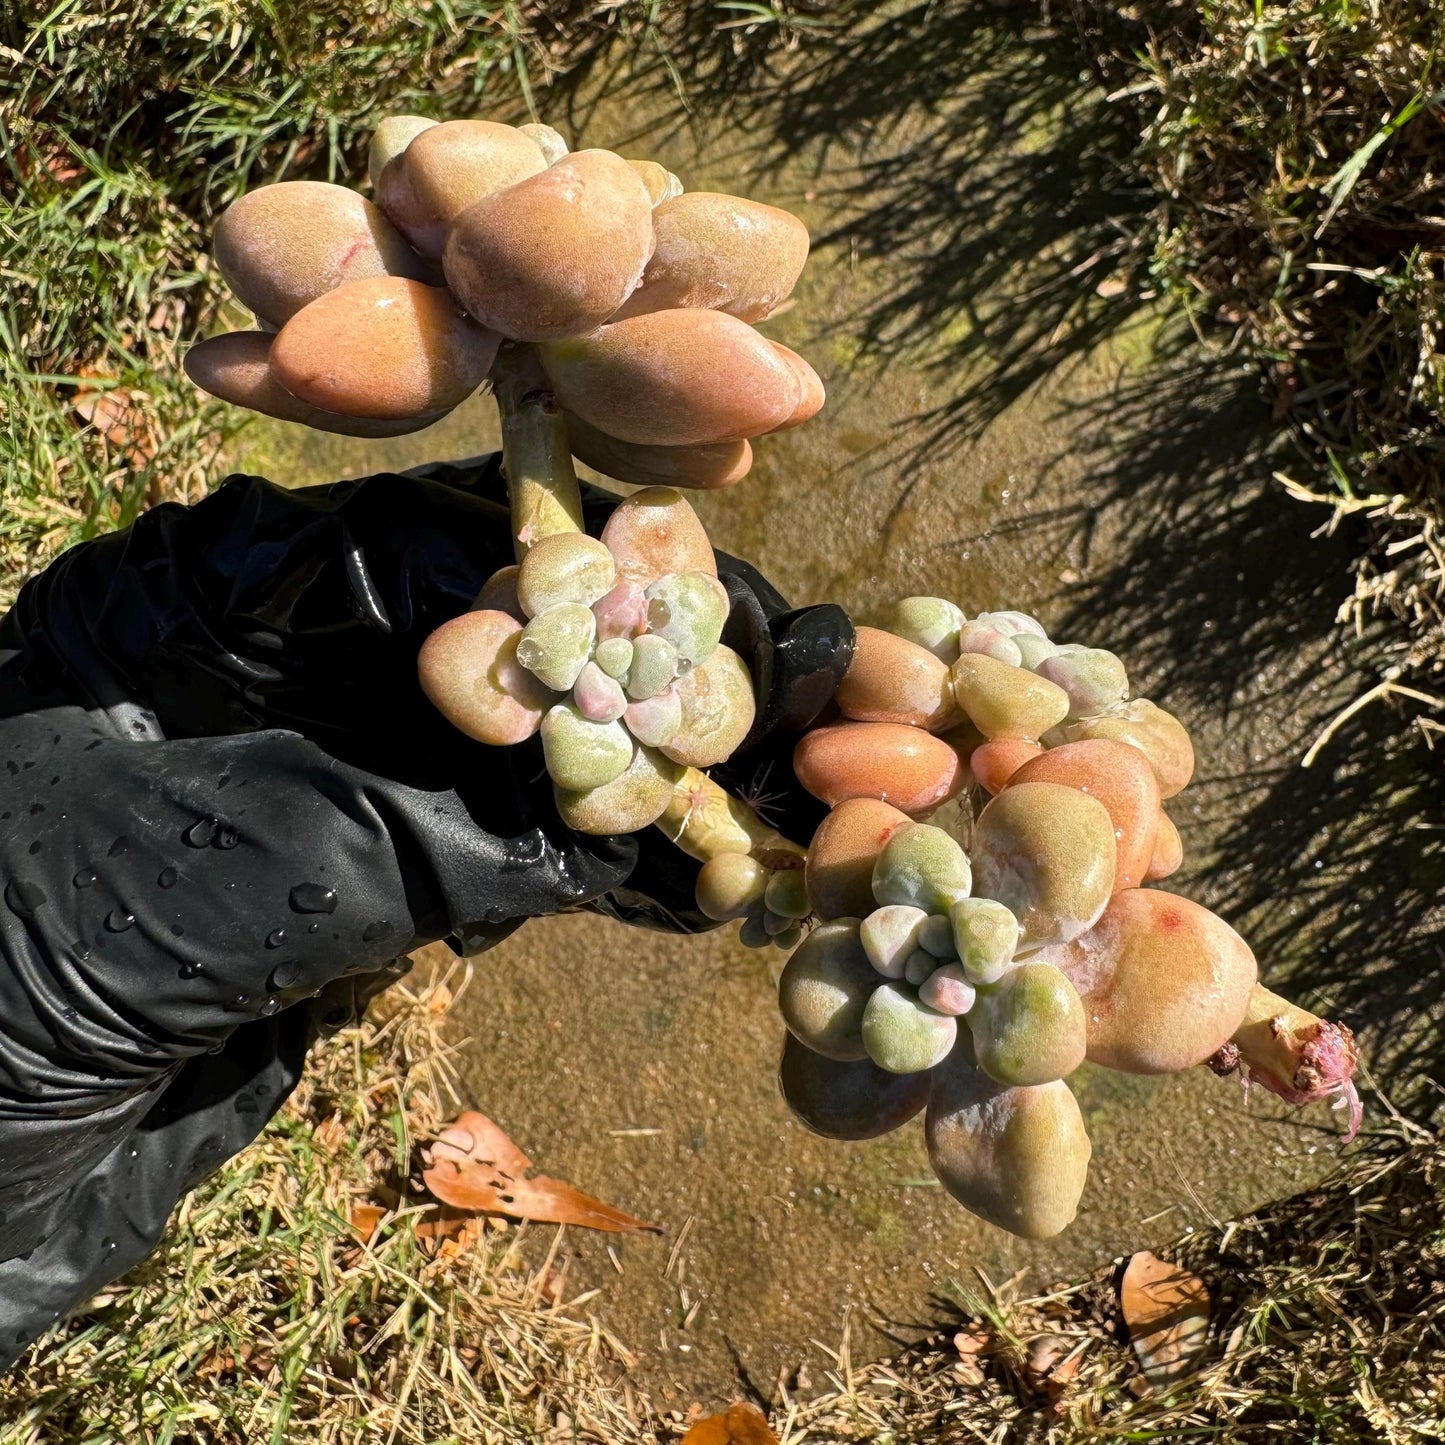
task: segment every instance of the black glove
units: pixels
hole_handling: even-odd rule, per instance
[[[417,946],[443,938],[464,954],[490,947],[530,917],[578,907],[680,932],[708,927],[691,898],[697,866],[654,830],[612,839],[577,835],[559,823],[537,742],[496,750],[468,741],[433,710],[417,685],[416,653],[432,629],[468,608],[485,578],[512,559],[509,520],[497,458],[296,491],[236,476],[195,507],[158,506],[127,531],[76,547],[30,583],[0,627],[0,1214],[0,1368],[55,1320],[148,1254],[179,1197],[250,1142],[295,1085],[317,1031],[349,1022]],[[734,608],[724,638],[751,663],[760,701],[754,732],[718,778],[736,788],[766,777],[781,830],[806,840],[822,809],[796,787],[788,760],[795,737],[824,708],[852,654],[853,628],[835,606],[792,611],[750,566],[718,558]],[[588,529],[598,532],[615,498],[588,495]]]

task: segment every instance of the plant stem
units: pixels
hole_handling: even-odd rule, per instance
[[[533,348],[519,343],[503,343],[491,374],[502,423],[503,469],[508,485],[517,559],[544,536],[584,530],[580,494],[562,416]]]
[[[1343,1099],[1350,1112],[1349,1137],[1353,1137],[1360,1125],[1361,1105],[1352,1080],[1357,1064],[1357,1049],[1349,1028],[1320,1018],[1257,984],[1250,997],[1244,1020],[1231,1039],[1234,1053],[1220,1063],[1227,1066],[1241,1064],[1247,1068],[1249,1081],[1261,1085],[1293,1105],[1305,1105],[1334,1095]]]
[[[705,862],[724,853],[749,853],[764,863],[782,853],[794,859],[804,855],[803,849],[767,825],[748,804],[728,793],[698,768],[688,767],[674,785],[673,798],[656,824],[671,841],[691,856]]]

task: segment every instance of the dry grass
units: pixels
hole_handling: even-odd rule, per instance
[[[1155,278],[1188,307],[1203,337],[1258,362],[1275,412],[1299,443],[1299,462],[1280,478],[1296,496],[1329,504],[1336,515],[1365,514],[1374,542],[1360,562],[1358,587],[1341,618],[1359,625],[1372,612],[1391,610],[1409,625],[1409,642],[1391,662],[1422,675],[1445,671],[1445,266],[1445,10],[1414,0],[1216,0],[1204,6],[1170,0],[1070,0],[1086,50],[1141,136],[1130,166],[1157,196],[1148,245]]]
[[[495,2],[485,0],[319,0],[303,5],[250,0],[170,0],[138,8],[122,0],[21,0],[0,8],[0,608],[28,575],[64,546],[128,523],[146,504],[201,496],[224,438],[221,406],[202,404],[178,364],[186,346],[212,322],[223,294],[208,257],[211,222],[230,200],[261,181],[303,178],[343,180],[364,173],[364,147],[379,116],[417,108],[439,117],[526,106],[534,84],[560,64],[583,65],[630,6]],[[87,387],[117,400],[108,425],[87,424],[74,404]]]
[[[1378,1138],[1320,1188],[1239,1221],[1192,1235],[1168,1254],[1204,1278],[1214,1303],[1209,1347],[1193,1377],[1166,1392],[1148,1389],[1123,1334],[1116,1301],[1118,1265],[1041,1297],[1019,1300],[1011,1287],[994,1289],[985,1279],[954,1291],[964,1314],[959,1324],[888,1364],[852,1370],[841,1355],[832,1393],[792,1411],[792,1440],[870,1440],[882,1445],[1106,1441],[1333,1442],[1439,1440],[1445,1433],[1445,1144],[1403,1124],[1390,1137]]]
[[[255,1147],[231,1162],[183,1204],[157,1254],[34,1348],[0,1387],[0,1443],[12,1445],[157,1445],[174,1440],[206,1445],[321,1442],[467,1442],[574,1440],[621,1445],[655,1439],[652,1411],[624,1380],[628,1352],[573,1299],[549,1259],[529,1270],[519,1259],[524,1228],[499,1224],[447,1242],[423,1238],[417,1231],[442,1217],[419,1182],[420,1144],[458,1110],[442,1017],[467,977],[454,972],[414,987],[398,986],[374,1007],[371,1020],[319,1044],[304,1082]]]
[[[160,1252],[37,1345],[0,1387],[0,1445],[258,1445],[570,1442],[647,1445],[678,1439],[694,1412],[660,1411],[628,1376],[630,1356],[552,1267],[557,1244],[537,1266],[523,1263],[524,1227],[493,1225],[443,1243],[424,1237],[441,1215],[419,1184],[420,1144],[459,1108],[442,1021],[467,975],[457,968],[387,994],[370,1020],[319,1045],[306,1081],[252,1150],[228,1164],[178,1211]],[[1204,1278],[1215,1304],[1208,1350],[1193,1377],[1165,1393],[1147,1390],[1118,1320],[1116,1266],[1040,1297],[1019,1298],[1018,1283],[956,1282],[939,1306],[944,1328],[889,1362],[853,1366],[845,1339],[814,1394],[766,1401],[783,1445],[870,1440],[882,1445],[1149,1440],[1408,1442],[1438,1439],[1445,1430],[1445,1143],[1397,1118],[1318,1188],[1240,1221],[1193,1234],[1168,1253]]]

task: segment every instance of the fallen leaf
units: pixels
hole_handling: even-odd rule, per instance
[[[1078,1374],[1082,1356],[1075,1354],[1065,1359],[1051,1371],[1045,1382],[1046,1392],[1055,1411],[1060,1413],[1066,1408],[1065,1403],[1069,1390]]]
[[[28,177],[42,176],[59,185],[64,185],[84,175],[84,168],[76,164],[73,157],[62,143],[48,139],[41,130],[29,146],[18,148],[13,152],[13,159],[18,162],[20,172]]]
[[[153,459],[158,451],[159,441],[154,429],[132,392],[122,386],[103,389],[82,386],[71,399],[72,407],[82,420],[93,426],[136,467],[143,466]],[[102,379],[98,373],[93,373],[97,379]]]
[[[1205,1345],[1211,1302],[1202,1279],[1144,1250],[1131,1257],[1120,1285],[1121,1310],[1148,1384],[1160,1388],[1176,1381],[1191,1372]]]
[[[474,1111],[468,1111],[442,1131],[431,1151],[431,1166],[422,1173],[427,1188],[442,1202],[473,1213],[503,1214],[522,1219],[581,1226],[609,1232],[647,1231],[662,1232],[660,1226],[641,1221],[581,1192],[565,1182],[541,1175],[527,1177],[533,1163],[493,1121]]]
[[[442,1253],[451,1258],[463,1252],[479,1240],[485,1232],[485,1221],[473,1213],[442,1206],[425,1216],[414,1216],[413,1234],[422,1244],[425,1252],[433,1259]]]
[[[348,1136],[347,1126],[338,1113],[334,1112],[327,1115],[314,1130],[315,1140],[324,1147],[330,1150],[338,1149]]]
[[[991,1337],[987,1331],[977,1326],[971,1326],[966,1330],[955,1333],[952,1342],[961,1359],[985,1352],[990,1347]]]
[[[740,1402],[731,1406],[727,1411],[701,1419],[691,1427],[683,1438],[681,1445],[778,1445],[777,1437],[770,1428],[763,1413],[752,1405]]]
[[[352,1206],[349,1217],[349,1224],[363,1244],[370,1242],[380,1222],[388,1211],[380,1206],[367,1203],[359,1203]]]

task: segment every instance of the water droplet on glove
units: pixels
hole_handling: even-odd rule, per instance
[[[111,910],[105,920],[105,926],[110,932],[119,933],[129,930],[136,922],[134,915],[120,908]]]
[[[337,909],[338,899],[335,890],[320,884],[306,882],[295,885],[290,891],[289,903],[292,910],[299,913],[317,913],[330,914]]]
[[[12,911],[22,918],[32,916],[36,910],[48,901],[48,897],[38,885],[21,880],[12,880],[6,887],[4,895],[5,901]]]
[[[162,888],[171,888],[178,880],[178,871],[173,867],[165,867],[158,876],[157,883]]]
[[[269,984],[272,989],[283,990],[296,983],[301,971],[299,963],[288,961],[277,965],[271,974]]]
[[[98,874],[90,868],[83,868],[74,874],[72,882],[77,889],[87,888],[98,881]]]
[[[365,942],[371,942],[376,941],[390,934],[392,930],[392,926],[388,920],[377,920],[367,925],[363,931],[361,939]]]
[[[286,932],[284,928],[277,928],[268,935],[265,940],[265,946],[270,949],[280,948],[286,940]]]

